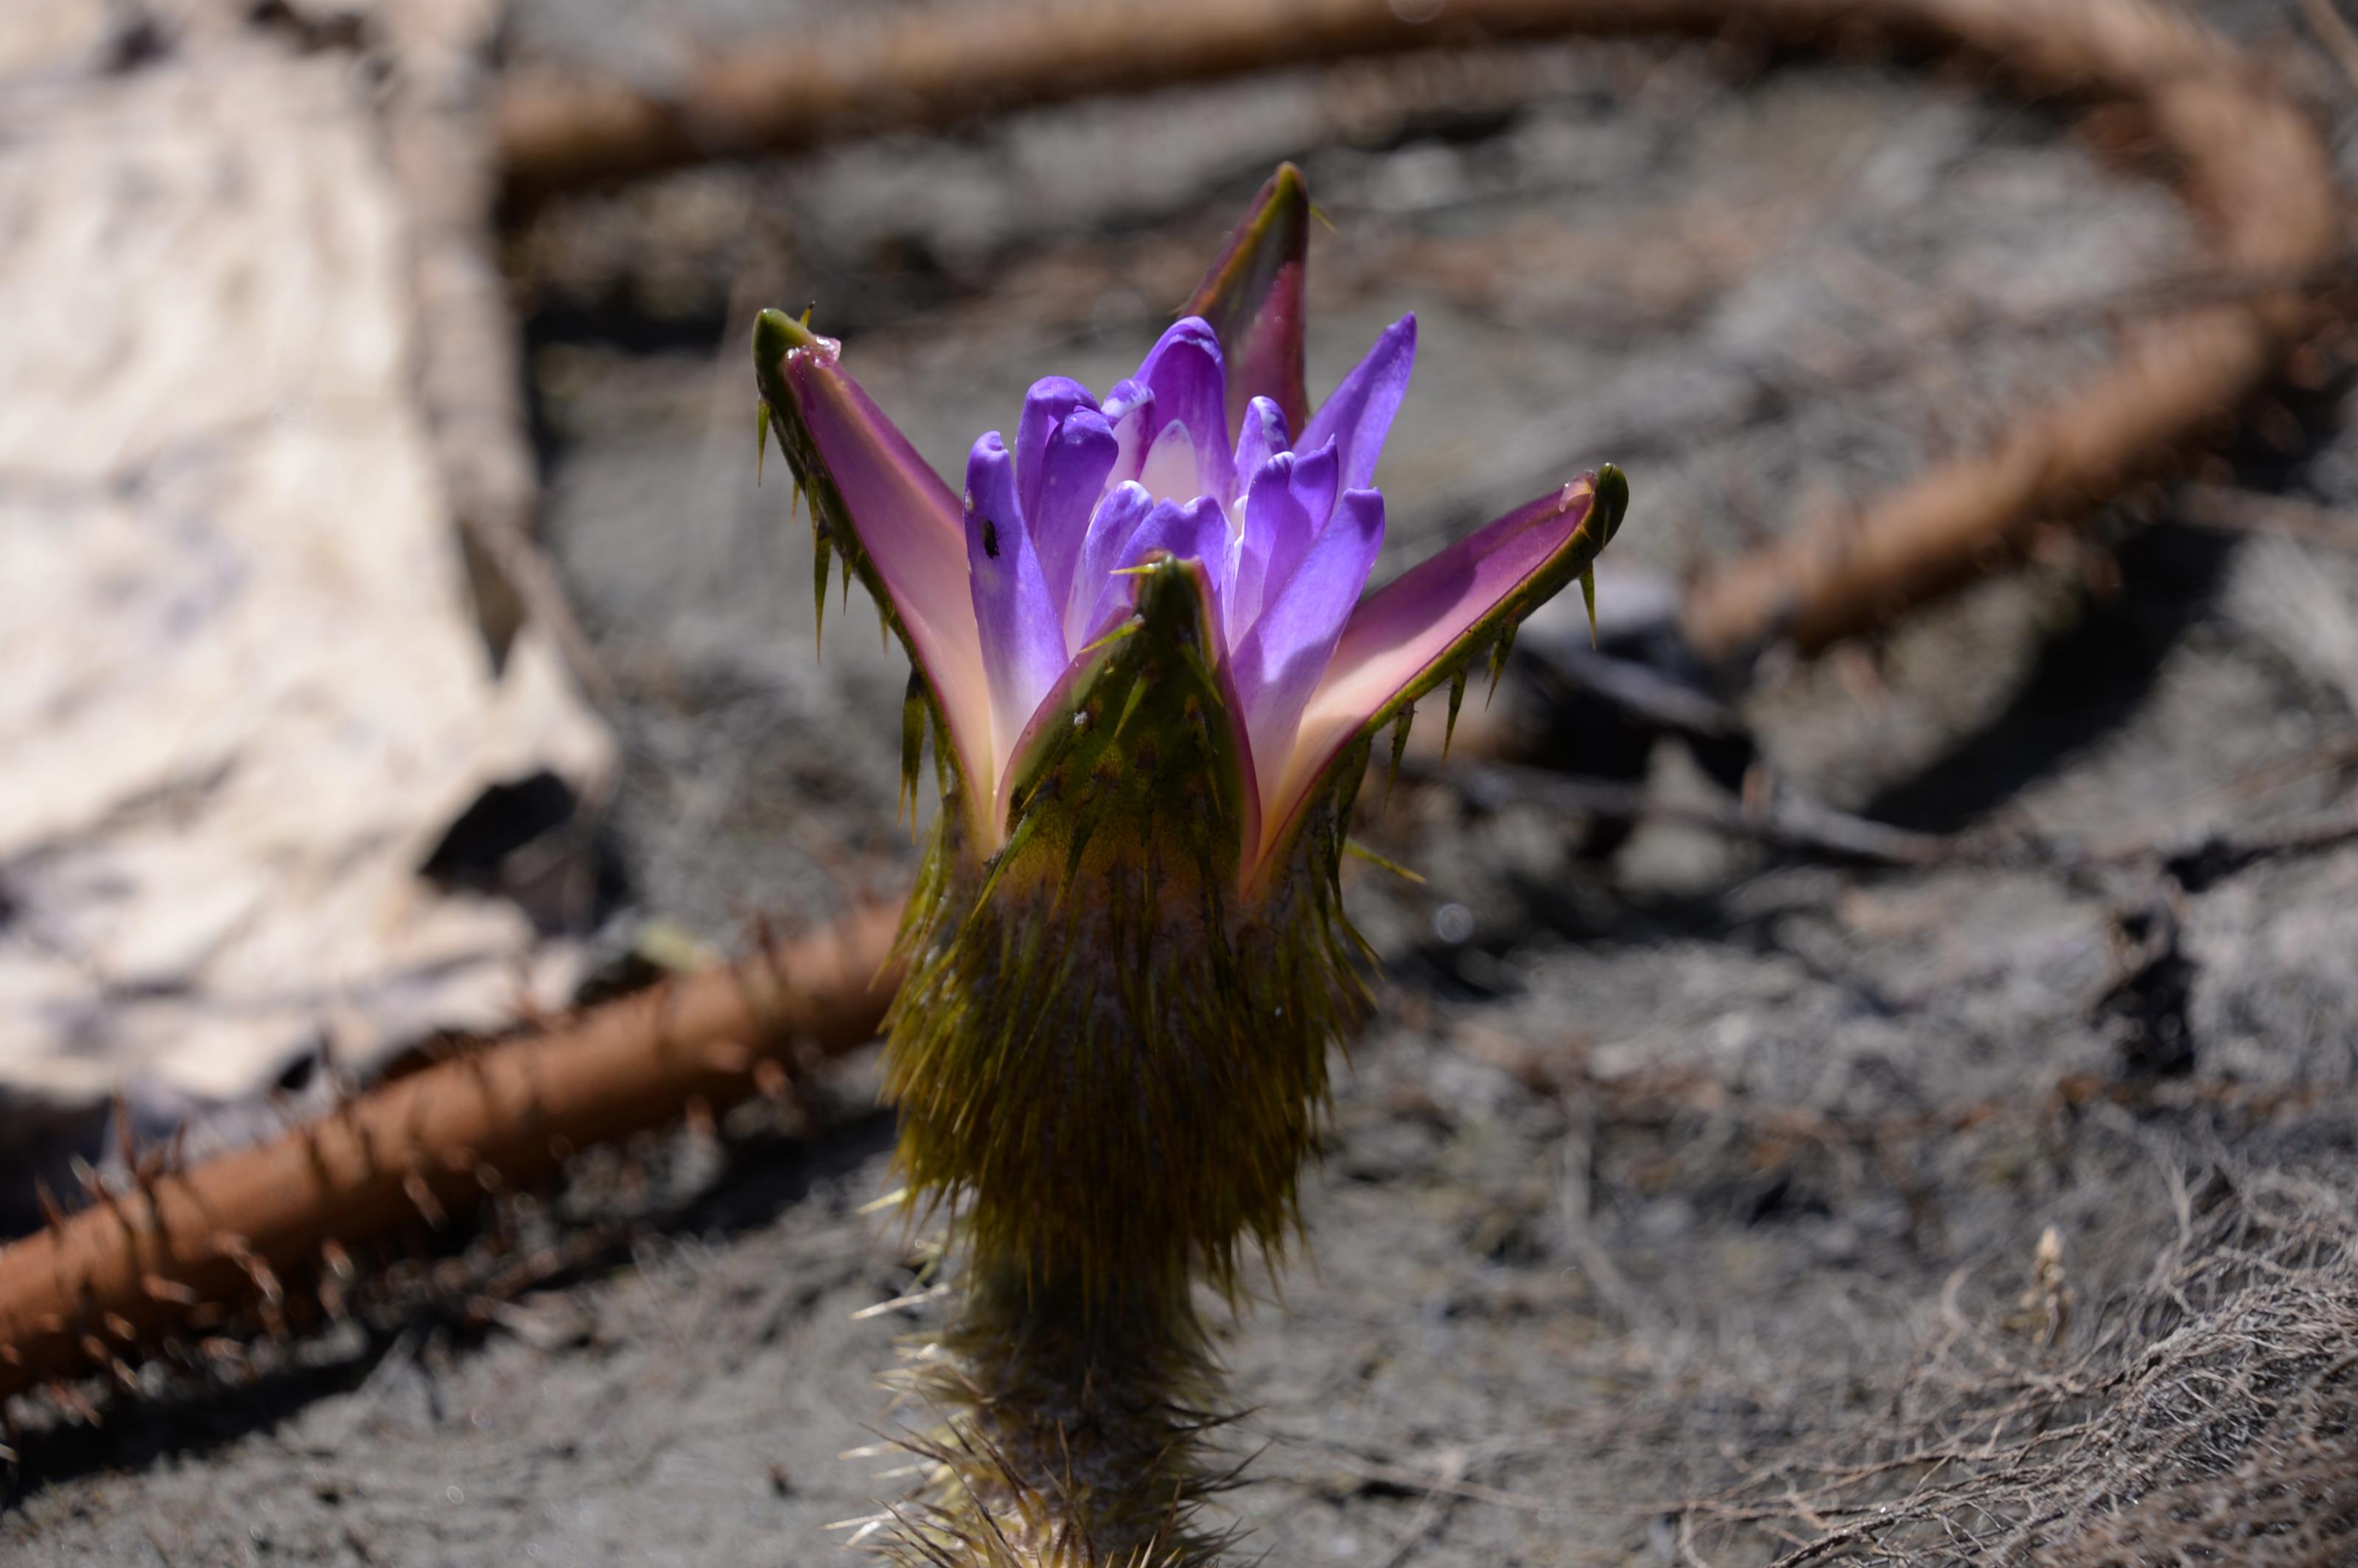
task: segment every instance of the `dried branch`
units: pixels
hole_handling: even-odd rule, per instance
[[[2243,798],[2307,774],[2349,765],[2358,755],[2358,739],[2343,734],[2128,824],[2116,831],[2088,840],[2046,839],[2008,828],[1952,836],[1916,832],[1832,808],[1762,773],[1755,773],[1742,798],[1668,799],[1640,784],[1570,775],[1528,765],[1461,758],[1444,767],[1418,758],[1403,759],[1399,777],[1411,784],[1447,787],[1475,807],[1491,811],[1517,803],[1607,821],[1658,822],[1703,829],[1807,859],[1905,868],[1962,863],[2072,872],[2103,866],[2156,868],[2189,883],[2208,883],[2265,860],[2329,851],[2358,838],[2358,809],[2343,807],[2261,827],[2237,827],[2195,819],[2196,809],[2223,798]]]
[[[1988,449],[1938,467],[1862,511],[1823,514],[1777,544],[1721,568],[1696,585],[1684,619],[1691,643],[1709,659],[1736,662],[1780,637],[1811,650],[1874,626],[2003,562],[2044,524],[2086,512],[2243,402],[2310,323],[2313,307],[2288,279],[2309,276],[2341,259],[2334,183],[2326,149],[2308,120],[2222,39],[2148,0],[1466,0],[1415,23],[1387,0],[1207,0],[1180,8],[1067,0],[898,16],[743,48],[698,72],[670,99],[619,84],[522,73],[503,91],[496,121],[511,189],[526,192],[657,169],[716,154],[800,146],[846,133],[944,126],[977,114],[1098,92],[1148,89],[1334,58],[1555,34],[1714,33],[1737,24],[1758,35],[1805,43],[1866,39],[1931,45],[1973,58],[2033,91],[2127,106],[2177,166],[2179,193],[2203,223],[2211,265],[2257,292],[2169,312],[2129,330],[2111,367],[2067,397],[2029,409]]]
[[[2244,402],[2272,371],[2284,350],[2313,325],[2313,307],[2299,289],[2287,287],[2168,312],[2130,328],[2109,368],[2065,398],[2027,410],[1990,448],[1937,467],[1858,512],[1823,514],[1775,544],[1708,576],[1691,593],[1684,620],[1691,643],[1708,659],[1735,660],[1781,636],[1808,651],[1866,630],[1987,570],[2027,544],[2039,527],[2083,514]],[[2223,44],[2159,7],[2129,0],[2050,6],[1960,4],[1915,8],[1945,12],[2000,62],[2025,67],[2028,75],[2132,106],[2180,167],[2179,192],[2203,224],[2208,262],[2222,273],[2262,281],[2311,275],[2342,257],[2331,162],[2314,128]],[[2015,27],[2053,25],[2043,37],[2012,36],[1998,14],[2010,12]]]
[[[888,966],[898,912],[874,906],[761,956],[605,1005],[568,1025],[480,1049],[387,1084],[271,1142],[211,1159],[184,1171],[146,1173],[131,1192],[103,1194],[99,1204],[0,1250],[0,1399],[58,1378],[108,1369],[127,1379],[129,1362],[156,1343],[238,1300],[277,1302],[283,1275],[308,1269],[323,1252],[420,1217],[436,1226],[498,1186],[538,1180],[576,1149],[674,1119],[698,1101],[717,1106],[744,1098],[787,1064],[845,1051],[872,1037],[898,980]]]
[[[543,69],[516,71],[501,92],[495,124],[511,189],[529,193],[648,173],[719,156],[801,147],[850,135],[948,127],[975,116],[1098,93],[1152,90],[1328,59],[1556,35],[1714,34],[1733,27],[1806,43],[1887,40],[1949,46],[1987,59],[2044,91],[2123,96],[2122,85],[2197,73],[2230,59],[2208,35],[2136,0],[1452,0],[1425,20],[1385,0],[1207,0],[1182,7],[1141,6],[1087,0],[1017,3],[903,14],[746,43],[689,74],[675,92],[657,94],[626,82]]]

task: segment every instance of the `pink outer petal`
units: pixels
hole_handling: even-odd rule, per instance
[[[1264,803],[1261,856],[1282,843],[1314,785],[1344,750],[1388,716],[1397,700],[1430,684],[1477,628],[1487,637],[1495,629],[1484,624],[1503,611],[1520,613],[1571,579],[1595,555],[1618,522],[1619,500],[1627,489],[1614,473],[1616,502],[1590,528],[1598,477],[1592,473],[1507,514],[1408,571],[1360,602],[1347,624],[1325,672],[1306,707],[1279,784]]]
[[[892,603],[915,658],[936,697],[976,810],[985,808],[992,787],[990,696],[968,579],[962,507],[957,496],[838,363],[839,344],[823,338],[784,354],[780,373]]]

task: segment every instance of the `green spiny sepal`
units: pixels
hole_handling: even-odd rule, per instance
[[[1608,462],[1577,483],[1589,493],[1586,516],[1552,557],[1485,615],[1469,624],[1444,653],[1378,709],[1367,722],[1361,733],[1372,736],[1422,697],[1446,683],[1452,686],[1451,723],[1476,659],[1486,657],[1493,691],[1521,622],[1571,582],[1581,580],[1593,606],[1593,564],[1617,535],[1626,514],[1630,492],[1625,473]],[[1568,498],[1579,493],[1574,485],[1563,492]]]
[[[986,860],[968,853],[955,823],[937,832],[925,881],[930,894],[905,931],[911,966],[889,1024],[886,1091],[902,1108],[901,1159],[915,1199],[950,1202],[978,1259],[1002,1260],[1031,1277],[1066,1279],[1088,1301],[1199,1269],[1232,1291],[1246,1246],[1280,1247],[1293,1221],[1297,1173],[1326,1094],[1326,1053],[1363,993],[1335,892],[1340,841],[1331,806],[1293,867],[1249,901],[1235,892],[1248,838],[1243,746],[1223,684],[1207,662],[1206,587],[1200,564],[1163,558],[1140,570],[1134,614],[1080,661],[1017,752],[1005,848]]]
[[[891,597],[860,541],[860,535],[795,400],[788,391],[780,371],[787,353],[821,341],[781,311],[767,308],[758,316],[754,332],[756,376],[765,414],[759,419],[764,433],[773,435],[790,468],[797,491],[810,502],[813,529],[815,596],[822,617],[831,559],[839,554],[847,577],[856,576],[867,589],[889,628],[907,641],[892,612]]]
[[[867,590],[887,633],[900,640],[921,680],[926,665],[893,608],[893,599],[821,453],[799,403],[785,383],[784,369],[790,352],[833,346],[784,312],[772,308],[758,313],[753,334],[753,351],[760,400],[756,429],[765,438],[774,438],[790,468],[798,495],[809,502],[813,536],[813,588],[815,617],[823,627],[830,566],[839,561],[845,595],[855,578]],[[957,748],[943,742],[937,749],[945,798],[965,786]],[[927,687],[924,700],[937,735],[946,741],[938,695]],[[906,767],[910,721],[904,708],[904,787],[913,809],[915,793]]]

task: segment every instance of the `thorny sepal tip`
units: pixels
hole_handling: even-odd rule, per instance
[[[1265,856],[1254,877],[1269,875],[1287,860],[1293,816],[1335,787],[1369,741],[1431,692],[1448,683],[1452,727],[1472,665],[1486,654],[1501,659],[1521,621],[1575,578],[1585,575],[1620,527],[1629,498],[1626,475],[1607,463],[1500,518],[1411,569],[1359,602],[1305,711],[1285,779],[1263,808],[1272,825]]]
[[[945,738],[948,774],[968,815],[988,840],[991,751],[979,634],[968,584],[960,502],[840,365],[841,346],[774,308],[759,313],[752,332],[756,378],[770,424],[801,492],[809,499],[814,533],[815,595],[823,603],[830,559],[839,559],[847,580],[857,576],[925,678],[936,730]]]
[[[1276,402],[1292,431],[1305,430],[1311,418],[1304,373],[1304,289],[1308,221],[1312,211],[1305,179],[1291,162],[1282,164],[1261,189],[1226,246],[1179,315],[1201,317],[1211,325],[1228,357],[1227,409],[1231,428],[1242,428],[1247,405],[1258,395]]]

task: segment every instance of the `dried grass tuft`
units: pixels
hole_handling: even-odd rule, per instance
[[[2177,1185],[2178,1232],[2143,1283],[2104,1303],[2069,1331],[2055,1319],[2070,1300],[2060,1288],[2033,1289],[2018,1313],[1979,1326],[1951,1304],[1942,1335],[1878,1420],[1833,1455],[1799,1454],[1747,1474],[1735,1489],[1684,1509],[1678,1521],[1690,1562],[1706,1562],[1708,1542],[1748,1535],[1785,1545],[1777,1565],[1836,1563],[1933,1568],[2036,1562],[2060,1568],[2159,1568],[2229,1562],[2265,1568],[2358,1562],[2358,1204],[2349,1187],[2278,1173],[2236,1175],[2213,1167],[2194,1188]]]

